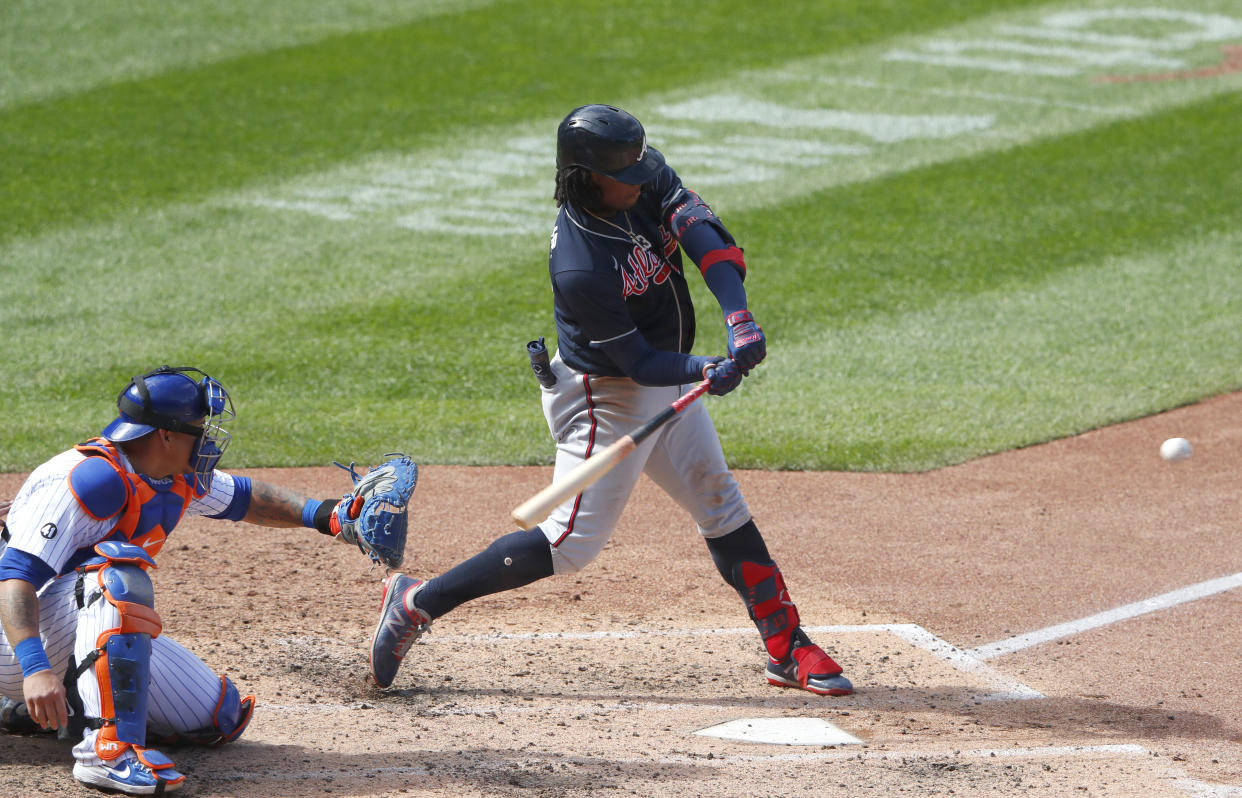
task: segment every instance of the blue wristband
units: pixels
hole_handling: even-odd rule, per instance
[[[315,518],[316,513],[323,502],[322,500],[310,499],[304,505],[301,516],[301,521],[302,525],[309,528],[316,529]]]
[[[40,638],[36,636],[23,640],[15,645],[13,649],[18,658],[24,677],[28,677],[34,674],[51,668],[49,661]]]

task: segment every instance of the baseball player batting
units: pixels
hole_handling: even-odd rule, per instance
[[[659,151],[647,146],[643,125],[626,111],[607,105],[586,105],[573,110],[558,126],[555,198],[560,209],[552,234],[549,262],[558,348],[547,369],[539,365],[543,412],[556,443],[554,482],[671,406],[696,383],[706,379],[710,395],[725,396],[764,359],[767,341],[748,308],[743,253],[718,217],[699,196],[685,187]],[[727,466],[714,425],[701,402],[691,402],[580,493],[559,506],[533,528],[504,535],[479,554],[426,582],[398,573],[388,579],[371,648],[372,677],[382,688],[391,684],[411,645],[433,621],[469,599],[519,587],[553,574],[574,574],[593,560],[606,545],[641,473],[645,473],[691,515],[721,576],[739,593],[767,648],[766,681],[823,695],[850,695],[853,687],[838,664],[807,637],[783,579]],[[697,268],[722,309],[727,357],[694,356],[695,315],[683,269],[683,250]]]
[[[234,416],[231,398],[220,383],[197,369],[163,367],[134,378],[117,397],[118,416],[98,436],[53,457],[33,471],[10,506],[0,546],[0,727],[6,731],[73,730],[81,737],[73,749],[75,778],[92,787],[134,795],[156,795],[180,789],[185,779],[167,756],[147,743],[216,745],[236,739],[246,729],[255,706],[254,695],[242,696],[229,678],[215,674],[200,658],[163,633],[148,568],[183,516],[192,515],[278,527],[308,526],[369,551],[354,536],[365,498],[315,500],[276,486],[215,469],[231,438],[224,424]]]

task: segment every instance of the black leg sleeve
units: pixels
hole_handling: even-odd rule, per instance
[[[744,588],[735,579],[736,568],[743,562],[751,562],[767,565],[773,562],[762,537],[752,519],[737,529],[721,537],[706,539],[707,547],[720,574],[727,583],[740,591]]]
[[[553,574],[553,566],[549,542],[537,526],[531,531],[516,531],[498,538],[486,549],[431,580],[416,596],[415,603],[433,619],[440,617],[466,601],[523,586]]]

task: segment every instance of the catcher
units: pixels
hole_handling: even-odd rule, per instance
[[[406,527],[405,505],[416,482],[418,468],[403,455],[361,477],[350,467],[356,487],[342,499],[315,500],[272,484],[216,470],[231,437],[224,424],[235,416],[230,396],[219,382],[196,368],[165,366],[133,378],[117,398],[118,415],[95,437],[51,458],[31,473],[10,506],[0,545],[0,723],[9,731],[59,730],[80,739],[73,749],[75,778],[92,787],[134,795],[158,795],[180,788],[185,779],[168,757],[147,743],[217,745],[237,739],[250,721],[256,702],[162,631],[148,568],[183,516],[194,515],[279,528],[307,526],[357,546],[374,561],[395,567],[402,559]]]

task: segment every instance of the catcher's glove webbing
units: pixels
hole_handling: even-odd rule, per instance
[[[417,484],[418,466],[407,456],[400,453],[385,455],[393,458],[361,475],[356,471],[352,462],[348,467],[338,463],[336,465],[350,472],[355,487],[335,506],[330,523],[332,532],[347,542],[356,544],[372,561],[390,568],[398,568],[403,560],[408,525],[407,504]]]

